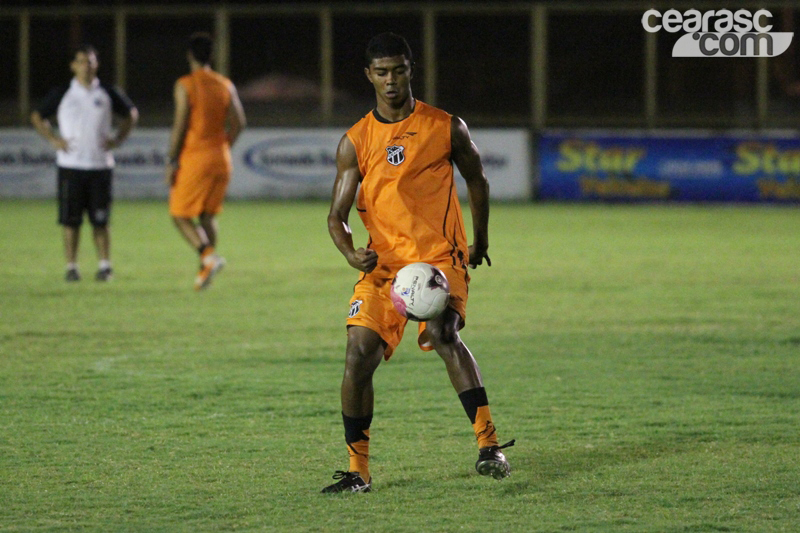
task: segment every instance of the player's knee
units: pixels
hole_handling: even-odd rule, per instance
[[[386,347],[385,343],[377,334],[365,328],[350,328],[348,331],[348,341],[346,351],[346,355],[345,372],[346,376],[355,381],[360,381],[369,380],[381,361]]]
[[[362,386],[370,382],[377,367],[368,353],[358,350],[347,349],[344,377],[344,381],[349,382],[357,386]]]
[[[180,228],[186,225],[194,225],[191,217],[187,217],[175,215],[171,216],[173,222],[176,227]]]
[[[435,347],[455,344],[459,340],[458,331],[458,326],[460,318],[456,311],[448,308],[439,319],[433,320],[426,323],[426,327],[432,343]]]
[[[346,365],[343,380],[344,382],[349,383],[359,388],[362,388],[371,382],[374,373],[374,369],[370,369],[361,365],[350,364]]]
[[[432,326],[430,324],[425,327],[428,329],[431,342],[434,347],[438,349],[439,347],[451,345],[455,344],[458,340],[458,332],[456,328],[448,324],[441,324]]]

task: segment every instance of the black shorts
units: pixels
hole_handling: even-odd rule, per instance
[[[84,211],[86,212],[92,225],[96,227],[104,227],[109,223],[112,192],[112,169],[91,170],[73,169],[58,167],[58,188],[59,210],[58,222],[63,226],[78,227],[82,224]]]

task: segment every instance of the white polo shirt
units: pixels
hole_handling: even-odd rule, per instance
[[[52,91],[45,99],[38,110],[44,119],[55,115],[60,136],[68,142],[69,150],[57,150],[57,166],[65,168],[90,170],[114,168],[113,153],[104,147],[106,141],[114,138],[111,115],[115,114],[129,118],[133,103],[117,88],[104,86],[96,77],[89,87],[85,87],[74,77],[69,85]]]

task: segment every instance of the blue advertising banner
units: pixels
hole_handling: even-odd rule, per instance
[[[568,200],[648,201],[667,200],[698,202],[711,201],[734,202],[800,202],[800,137],[794,134],[754,135],[742,134],[714,135],[698,133],[684,134],[677,132],[668,134],[560,131],[544,133],[539,142],[539,165],[538,196],[543,199]]]

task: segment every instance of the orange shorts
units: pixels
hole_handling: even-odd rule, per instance
[[[231,174],[231,167],[230,158],[221,157],[219,152],[215,150],[210,152],[202,151],[191,152],[181,155],[175,181],[170,190],[169,201],[169,209],[172,216],[191,218],[206,214],[218,214],[222,209],[222,205],[227,189]]]
[[[363,275],[354,288],[354,293],[350,301],[350,310],[347,321],[347,326],[364,326],[378,333],[387,345],[384,356],[387,361],[401,341],[406,324],[408,320],[395,309],[391,300],[390,291],[392,281],[398,269],[379,265],[374,271]],[[446,275],[450,288],[450,296],[449,307],[453,308],[461,317],[460,329],[465,324],[469,277],[466,268],[441,263],[435,265]],[[423,351],[433,350],[433,346],[427,340],[424,322],[419,322],[418,344]]]

